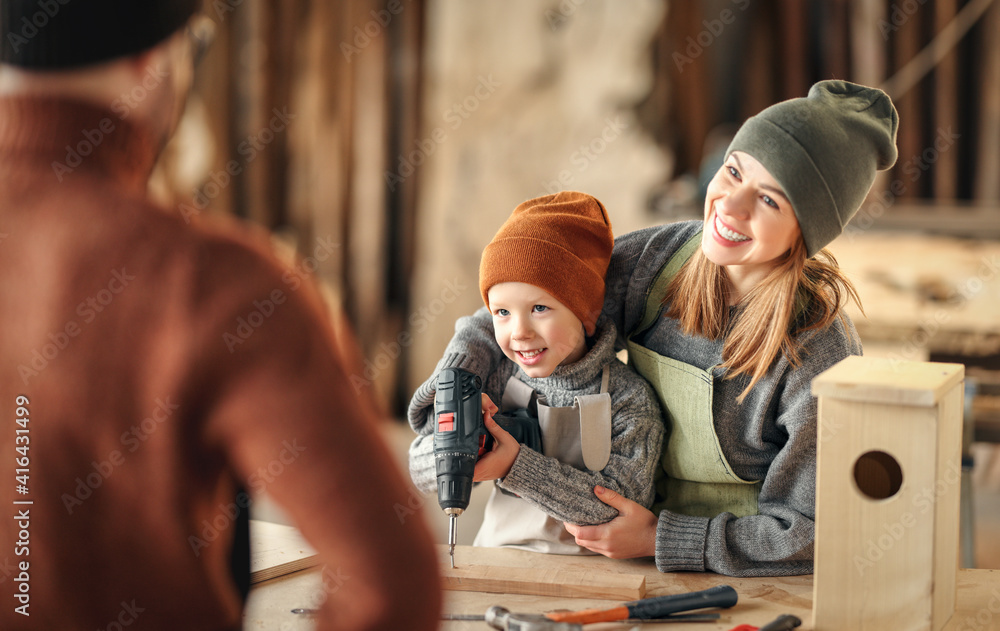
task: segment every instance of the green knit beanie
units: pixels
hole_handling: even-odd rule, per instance
[[[816,82],[805,98],[796,98],[775,104],[747,120],[739,130],[726,151],[727,158],[733,151],[743,151],[759,161],[781,186],[792,203],[810,258],[836,238],[859,209],[874,181],[876,171],[890,168],[898,158],[895,142],[899,117],[888,95],[877,89],[837,80]]]

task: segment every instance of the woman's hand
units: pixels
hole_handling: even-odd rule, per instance
[[[565,523],[566,530],[575,537],[577,544],[593,551],[611,558],[630,558],[655,556],[657,520],[657,516],[647,509],[613,491],[600,486],[595,486],[595,493],[599,499],[619,512],[618,517],[604,524],[589,526],[583,526]]]
[[[497,407],[485,393],[482,396],[483,421],[487,429],[493,437],[494,443],[492,450],[479,458],[475,466],[474,475],[474,481],[478,482],[493,480],[505,477],[509,472],[520,451],[520,445],[507,431],[502,428],[493,420],[492,415],[498,411]]]

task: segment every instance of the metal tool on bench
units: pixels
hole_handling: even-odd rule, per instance
[[[444,620],[484,620],[493,627],[507,631],[582,631],[582,625],[599,622],[626,621],[692,622],[718,620],[718,614],[674,615],[679,613],[703,609],[732,607],[737,603],[738,594],[731,586],[724,585],[697,592],[653,597],[631,602],[609,609],[590,609],[573,612],[556,612],[545,614],[515,614],[503,607],[497,606],[490,607],[483,616],[473,615],[445,615]]]
[[[507,624],[507,622],[500,622],[500,616],[505,612],[514,618],[509,617],[505,620],[514,620],[521,627],[508,627],[512,628],[530,629],[534,631],[565,631],[582,629],[582,623],[557,622],[539,614],[512,614],[502,607],[496,606],[490,609],[494,610],[493,619],[497,624]],[[719,613],[694,613],[692,614],[672,614],[662,618],[652,620],[626,619],[617,622],[683,623],[704,622],[716,622],[721,618]],[[447,621],[485,621],[487,617],[483,614],[442,614],[441,619]],[[501,629],[509,628],[501,626]]]
[[[434,451],[439,505],[449,517],[449,549],[451,568],[455,568],[454,555],[457,531],[457,517],[463,513],[470,503],[476,460],[492,448],[492,436],[484,425],[482,411],[482,382],[479,376],[461,368],[446,368],[441,370],[437,378],[434,408]],[[541,453],[541,437],[537,420],[527,416],[494,414],[493,419],[519,442]]]
[[[559,622],[571,622],[585,624],[591,623],[627,620],[657,620],[679,612],[685,612],[702,609],[719,608],[730,608],[738,602],[738,594],[732,586],[720,585],[702,591],[654,597],[628,602],[616,607],[605,609],[591,609],[573,612],[562,612],[545,614],[547,618]]]
[[[575,623],[564,623],[552,621],[544,616],[535,614],[515,614],[503,607],[494,606],[489,608],[483,618],[491,627],[505,631],[582,631],[582,625]]]

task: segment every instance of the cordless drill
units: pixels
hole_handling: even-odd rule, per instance
[[[475,465],[479,457],[492,448],[492,436],[484,425],[482,410],[482,380],[475,374],[461,368],[445,368],[438,374],[434,408],[434,449],[439,505],[449,517],[449,548],[451,565],[454,569],[454,552],[456,541],[457,518],[470,504]],[[494,420],[520,443],[541,452],[541,436],[537,419],[522,411],[514,415],[493,415]]]

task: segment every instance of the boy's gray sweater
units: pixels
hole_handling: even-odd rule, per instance
[[[617,517],[617,511],[597,499],[593,491],[595,485],[605,486],[647,507],[652,504],[654,489],[653,479],[661,451],[664,430],[656,394],[644,379],[615,357],[616,328],[604,317],[598,323],[594,345],[583,358],[571,364],[559,367],[547,378],[530,378],[500,351],[492,336],[492,318],[485,307],[474,316],[462,318],[456,323],[456,333],[434,373],[415,393],[408,411],[409,423],[419,434],[410,447],[410,473],[415,485],[424,492],[433,492],[436,484],[433,451],[433,405],[437,373],[446,366],[469,368],[484,377],[484,392],[498,403],[509,378],[513,375],[545,397],[550,406],[572,406],[575,396],[600,393],[603,366],[610,365],[608,391],[612,399],[611,454],[607,465],[600,471],[581,470],[523,446],[507,476],[496,482],[501,488],[514,493],[558,520],[586,525],[603,523]],[[488,351],[480,348],[482,328],[473,324],[483,318],[490,323]],[[470,361],[467,350],[473,353],[479,361]],[[488,355],[495,348],[497,357]]]
[[[715,369],[713,417],[721,448],[735,473],[745,479],[764,479],[759,498],[759,515],[737,518],[727,512],[710,519],[683,515],[664,510],[659,515],[656,546],[656,565],[661,571],[708,570],[735,576],[774,576],[812,573],[813,554],[817,421],[817,406],[810,389],[813,377],[850,355],[861,355],[861,343],[849,319],[846,330],[839,321],[824,330],[808,332],[800,337],[800,366],[792,367],[786,359],[780,357],[740,405],[735,401],[748,382],[747,378],[724,379],[725,370]],[[609,317],[619,330],[618,349],[624,347],[624,336],[640,324],[647,293],[658,272],[671,255],[703,226],[701,220],[654,227],[618,237],[607,274],[604,317]],[[504,357],[493,342],[492,323],[488,313],[481,312],[458,323],[456,335],[441,366],[458,365],[483,375],[492,372]],[[673,319],[660,318],[640,342],[652,350],[706,370],[722,363],[722,341],[682,334]]]

